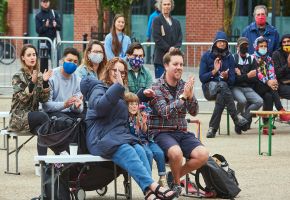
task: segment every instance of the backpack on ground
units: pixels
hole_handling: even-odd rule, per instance
[[[239,184],[235,176],[235,174],[234,170],[230,169],[228,164],[226,160],[222,155],[216,154],[211,157],[209,157],[208,162],[202,167],[196,171],[196,175],[195,177],[197,186],[202,190],[207,192],[211,192],[212,191],[216,193],[216,197],[228,199],[232,199],[238,195],[241,190],[238,185],[240,185]],[[200,183],[200,173],[202,176],[206,187],[203,187]]]

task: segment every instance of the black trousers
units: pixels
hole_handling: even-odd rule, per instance
[[[279,96],[286,99],[290,100],[290,84],[286,84],[288,85],[281,83],[279,85],[278,92]]]
[[[49,116],[44,112],[35,111],[33,112],[29,112],[28,115],[28,120],[29,126],[31,133],[35,134],[36,135],[38,134],[37,131],[40,126],[46,122],[49,121]],[[47,155],[47,149],[46,147],[42,147],[37,144],[37,147],[38,155]]]
[[[281,103],[280,98],[278,92],[278,91],[273,90],[267,85],[263,83],[259,82],[260,83],[257,83],[255,87],[255,91],[263,98],[264,102],[263,106],[263,110],[268,111],[272,111],[273,109],[273,104],[275,104],[275,106],[278,111],[282,109],[283,107]]]
[[[211,118],[209,123],[209,127],[213,127],[216,131],[218,129],[220,124],[222,113],[225,107],[227,107],[227,109],[231,117],[236,123],[237,119],[237,112],[234,101],[232,93],[227,83],[223,81],[219,81],[217,85],[217,92],[215,96],[210,96],[209,91],[209,87],[205,87],[204,95],[207,100],[211,100],[215,99],[215,107]]]

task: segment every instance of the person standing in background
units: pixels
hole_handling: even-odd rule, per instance
[[[41,11],[36,15],[35,20],[36,28],[36,32],[37,32],[39,37],[47,37],[51,39],[53,41],[56,37],[56,33],[57,31],[61,31],[62,27],[59,16],[58,15],[53,9],[50,9],[50,0],[41,0],[40,3],[41,7]],[[49,54],[50,56],[51,48],[51,44],[48,42],[46,42],[47,47],[48,47]]]
[[[131,44],[131,39],[124,33],[125,31],[125,19],[123,15],[119,14],[117,14],[114,18],[110,33],[106,35],[104,43],[106,55],[107,55],[107,60],[110,60],[115,57],[119,57],[123,59],[125,59],[128,46]]]
[[[279,34],[277,30],[274,26],[272,26],[266,22],[267,14],[267,7],[264,5],[258,5],[254,8],[254,12],[253,15],[255,19],[255,22],[253,22],[249,25],[243,30],[242,36],[248,38],[249,42],[249,54],[253,54],[255,50],[253,47],[253,45],[255,41],[258,37],[262,36],[267,39],[268,43],[268,50],[270,57],[274,51],[278,49],[279,45]]]
[[[152,31],[153,39],[155,43],[154,58],[155,78],[160,78],[164,71],[163,60],[163,56],[170,50],[176,48],[180,48],[182,44],[182,33],[180,23],[177,19],[173,18],[170,13],[174,8],[174,0],[158,0],[157,2],[161,10],[161,14],[155,18],[153,22]]]
[[[156,1],[154,5],[155,11],[149,16],[147,28],[146,35],[147,40],[145,41],[149,42],[151,41],[152,29],[153,20],[158,16],[160,15],[160,8],[158,2]]]

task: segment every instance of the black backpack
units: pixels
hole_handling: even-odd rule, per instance
[[[209,157],[208,162],[202,167],[196,171],[196,175],[195,177],[197,186],[202,190],[206,192],[212,192],[216,193],[216,197],[228,199],[232,199],[238,195],[241,190],[238,185],[240,185],[239,184],[235,176],[235,174],[234,170],[230,169],[228,164],[226,160],[222,155],[216,154],[211,157]],[[200,173],[202,176],[206,187],[203,187],[200,183]]]

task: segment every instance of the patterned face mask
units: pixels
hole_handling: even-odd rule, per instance
[[[134,69],[138,70],[143,66],[144,62],[144,58],[136,57],[132,58],[129,58],[129,63],[132,69]]]

